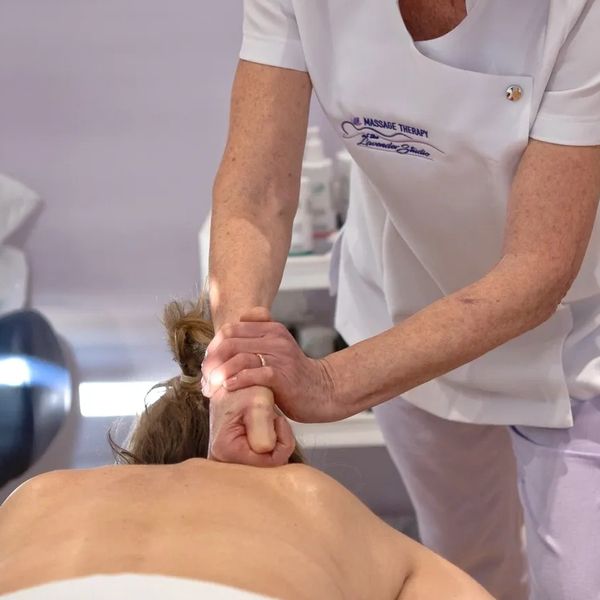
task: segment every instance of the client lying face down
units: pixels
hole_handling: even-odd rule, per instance
[[[13,493],[0,509],[0,591],[9,600],[88,597],[112,599],[123,596],[153,598],[278,598],[288,600],[389,600],[417,598],[421,600],[488,600],[492,597],[464,573],[430,551],[387,526],[341,485],[318,471],[303,464],[287,423],[266,400],[262,409],[269,410],[283,441],[272,453],[273,461],[298,463],[267,469],[209,460],[209,403],[198,391],[199,362],[213,331],[198,307],[173,304],[167,308],[165,321],[173,350],[185,376],[167,382],[163,396],[148,407],[137,422],[125,449],[110,441],[122,466],[52,472],[33,478]],[[241,424],[231,435],[232,443],[247,444]],[[235,391],[223,401],[238,402]]]

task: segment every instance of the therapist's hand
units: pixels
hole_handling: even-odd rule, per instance
[[[276,412],[272,391],[265,388],[252,387],[232,392],[222,387],[210,399],[210,413],[209,460],[242,464],[260,467],[272,467],[286,465],[295,448],[295,439],[287,419]]]
[[[257,308],[242,316],[240,322],[223,326],[217,333],[208,347],[202,369],[204,378],[203,394],[210,397],[223,387],[230,391],[239,390],[252,386],[263,386],[273,390],[278,407],[291,419],[302,422],[324,422],[337,420],[349,416],[334,402],[334,382],[326,359],[312,359],[306,356],[283,324],[270,321],[270,315],[267,309]],[[260,354],[264,358],[265,366],[261,365]]]

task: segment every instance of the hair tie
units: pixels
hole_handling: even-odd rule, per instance
[[[185,384],[196,385],[200,382],[201,376],[198,375],[194,376],[190,376],[185,374],[181,374],[179,377],[181,382]]]

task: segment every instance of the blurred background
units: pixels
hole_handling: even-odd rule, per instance
[[[25,250],[31,270],[31,303],[47,315],[76,348],[81,376],[87,379],[110,379],[116,376],[152,377],[171,372],[158,318],[165,302],[175,297],[189,298],[200,287],[198,232],[210,209],[212,183],[224,147],[227,130],[229,95],[241,40],[242,0],[215,2],[144,0],[3,0],[0,4],[0,171],[24,183],[41,195],[44,209],[9,241]],[[316,104],[312,112],[312,122],[322,123],[327,145],[336,143]]]
[[[35,200],[17,227],[6,234],[4,244],[27,259],[27,286],[10,286],[10,260],[0,272],[0,294],[22,296],[26,307],[37,310],[57,336],[67,378],[60,381],[64,394],[44,400],[52,409],[34,408],[29,416],[18,421],[6,400],[0,418],[0,447],[15,449],[22,429],[29,440],[28,469],[17,478],[14,457],[7,459],[0,501],[22,480],[46,469],[95,466],[112,462],[104,434],[116,419],[121,419],[120,431],[125,433],[148,385],[178,372],[167,351],[160,319],[163,305],[173,298],[192,298],[202,287],[198,234],[210,211],[212,182],[224,147],[228,121],[229,95],[241,40],[242,1],[202,2],[191,0],[0,0],[0,172],[8,182],[23,184]],[[313,462],[345,483],[377,512],[401,528],[412,530],[412,510],[374,423],[366,415],[343,428],[312,426],[302,432]],[[310,122],[320,126],[326,153],[332,157],[340,147],[317,105],[313,103]],[[23,376],[13,362],[4,366],[3,394],[31,381],[31,365]],[[9,349],[24,343],[11,334],[6,344]],[[44,413],[55,414],[42,436]],[[327,293],[310,301],[326,303]],[[5,314],[17,307],[6,300]]]

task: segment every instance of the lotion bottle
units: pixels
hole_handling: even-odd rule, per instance
[[[337,221],[333,203],[331,190],[332,176],[332,160],[325,156],[323,145],[318,126],[308,127],[302,170],[302,176],[309,180],[310,188],[310,203],[313,225],[313,235],[315,242],[315,252],[320,253],[328,251],[331,246],[330,237],[337,229]]]
[[[308,255],[312,253],[314,249],[313,228],[312,216],[310,206],[310,200],[311,192],[310,181],[305,177],[301,177],[298,207],[293,222],[291,243],[289,253],[290,256]]]

